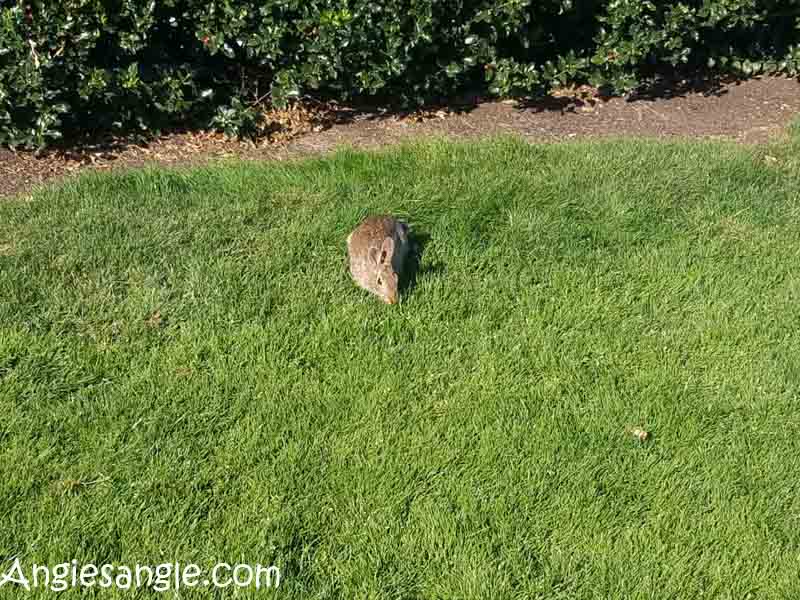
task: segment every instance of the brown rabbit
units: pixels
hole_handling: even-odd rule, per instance
[[[378,296],[385,302],[392,304],[397,303],[399,298],[398,289],[400,275],[409,250],[408,225],[390,216],[373,216],[366,219],[348,236],[347,241],[351,275],[357,284],[364,289]]]

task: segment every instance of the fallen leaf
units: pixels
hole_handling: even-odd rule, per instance
[[[163,320],[160,311],[156,311],[151,314],[146,321],[146,325],[151,328],[156,329],[160,328],[163,324]]]

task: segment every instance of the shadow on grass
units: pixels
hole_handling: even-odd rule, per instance
[[[407,296],[412,294],[420,277],[431,275],[436,276],[443,274],[446,270],[445,265],[441,263],[429,264],[424,265],[422,260],[426,247],[431,240],[430,234],[411,230],[409,237],[411,245],[411,251],[408,256],[406,266],[402,275],[400,283],[400,291],[402,296]]]

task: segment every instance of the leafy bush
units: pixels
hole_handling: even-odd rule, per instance
[[[635,88],[658,68],[666,66],[708,67],[745,74],[800,71],[800,0],[479,0],[18,0],[0,10],[0,144],[41,148],[62,134],[112,130],[145,132],[176,124],[212,124],[234,134],[258,120],[256,105],[265,100],[279,106],[305,93],[341,99],[381,96],[415,104],[477,86],[496,96],[542,94],[554,85],[587,82],[621,92]]]

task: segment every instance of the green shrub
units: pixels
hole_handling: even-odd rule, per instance
[[[278,105],[306,93],[339,99],[378,96],[415,104],[477,86],[496,96],[542,94],[555,85],[588,82],[620,92],[637,87],[660,66],[711,67],[746,75],[763,72],[797,73],[800,68],[800,0],[688,0],[683,2],[648,0],[251,0],[18,0],[0,10],[0,144],[41,148],[62,135],[96,131],[150,131],[176,124],[214,125],[234,134],[258,121],[255,105],[264,100]]]

